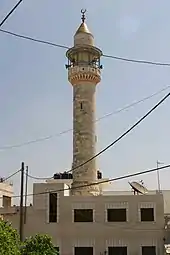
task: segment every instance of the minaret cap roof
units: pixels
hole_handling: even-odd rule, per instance
[[[75,35],[79,33],[86,33],[91,34],[91,33],[86,24],[87,23],[82,22],[78,29],[77,30],[75,34]]]
[[[86,8],[84,11],[83,9],[81,10],[82,16],[81,18],[82,22],[75,34],[76,35],[80,33],[82,33],[91,34],[91,33],[86,24],[85,21],[86,17],[85,19]]]

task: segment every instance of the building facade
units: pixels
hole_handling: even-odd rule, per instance
[[[0,217],[3,218],[3,209],[4,207],[6,213],[6,209],[9,208],[11,209],[11,204],[13,193],[13,184],[10,182],[6,181],[2,178],[0,178],[0,209],[1,207]],[[2,211],[2,215],[1,213]]]
[[[58,174],[53,180],[42,183],[35,183],[33,186],[33,204],[26,208],[26,217],[24,223],[24,238],[38,233],[51,235],[53,242],[62,255],[82,255],[86,254],[91,255],[155,255],[163,255],[165,238],[164,205],[163,195],[159,193],[144,195],[105,195],[103,192],[102,178],[96,166],[96,147],[97,137],[95,131],[95,93],[96,87],[101,79],[101,69],[100,58],[102,54],[101,50],[96,47],[94,43],[94,38],[92,34],[85,23],[85,12],[82,10],[82,22],[74,37],[74,46],[66,52],[68,60],[66,67],[68,71],[68,79],[73,87],[73,152],[72,175],[63,174],[68,178],[57,178]],[[0,214],[3,214],[4,218],[12,222],[14,228],[19,229],[20,215],[18,206],[12,207],[6,206],[0,209]]]
[[[107,195],[95,196],[73,196],[67,192],[68,186],[67,180],[55,180],[45,183],[38,183],[34,184],[34,193],[32,206],[27,207],[26,224],[24,224],[24,236],[27,237],[37,233],[48,234],[52,237],[54,245],[59,248],[60,254],[64,255],[69,254],[89,254],[93,255],[102,254],[127,254],[131,255],[164,254],[164,241],[165,236],[164,207],[163,195],[157,193],[149,195],[117,195],[111,196]],[[4,215],[5,218],[12,222],[13,226],[19,230],[19,208],[15,207],[11,209],[11,214]],[[57,193],[56,190],[64,190]]]

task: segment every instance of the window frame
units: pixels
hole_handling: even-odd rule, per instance
[[[120,246],[116,245],[114,246],[108,246],[107,249],[107,254],[109,255],[109,248],[115,248],[113,247],[120,248],[126,248],[126,255],[130,254],[128,252],[128,246],[126,245],[124,245]]]
[[[59,193],[55,192],[51,190],[49,191],[48,189],[47,198],[47,223],[49,224],[53,224],[58,223],[59,215],[59,209],[58,211],[59,205]],[[56,215],[56,221],[54,222],[50,221],[50,194],[53,194],[51,193],[56,194],[57,194],[57,200]]]
[[[75,249],[78,248],[92,248],[93,253],[92,254],[94,255],[95,254],[95,250],[93,246],[74,246],[73,249],[73,254],[75,255]]]
[[[142,245],[141,248],[140,254],[143,255],[142,250],[143,247],[155,247],[155,255],[157,255],[157,246],[155,245]]]
[[[145,207],[141,207],[140,210],[139,214],[140,212],[140,222],[145,223],[154,223],[156,221],[155,218],[155,207],[146,207],[148,208]],[[152,209],[153,211],[153,220],[142,220],[142,215],[141,211],[143,210],[147,210],[148,209]]]
[[[119,224],[123,223],[127,223],[128,221],[128,209],[126,208],[107,208],[106,211],[106,222],[111,223],[121,223]],[[108,221],[108,211],[110,210],[125,210],[126,214],[126,220],[124,221],[115,221],[117,220],[113,221]]]
[[[95,222],[95,210],[92,208],[74,208],[72,211],[72,222],[75,223],[91,223]],[[75,221],[75,212],[76,210],[80,210],[84,211],[87,210],[91,210],[92,212],[92,221]]]
[[[59,246],[55,246],[54,249],[55,249],[57,253],[55,253],[59,255],[60,253],[60,247]]]

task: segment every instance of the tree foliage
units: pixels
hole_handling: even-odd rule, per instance
[[[20,241],[19,236],[16,230],[12,228],[11,224],[0,219],[0,255],[53,255],[57,254],[57,253],[52,243],[52,242],[51,238],[47,235],[42,235],[38,234],[25,240],[22,244]]]
[[[52,243],[52,242],[51,238],[47,235],[42,235],[38,234],[25,240],[22,250],[21,254],[24,255],[52,255],[57,254],[55,249]]]
[[[20,255],[20,248],[19,250],[20,244],[19,237],[16,230],[12,228],[11,224],[0,219],[0,255]]]

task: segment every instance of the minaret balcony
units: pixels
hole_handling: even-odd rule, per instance
[[[92,82],[96,83],[96,84],[100,82],[101,78],[101,71],[99,67],[93,66],[87,65],[89,66],[70,66],[68,69],[68,78],[72,85],[76,84],[76,82],[81,81],[85,81]]]

